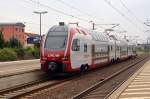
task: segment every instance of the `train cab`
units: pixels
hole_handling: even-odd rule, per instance
[[[90,64],[91,66],[91,40],[90,36],[83,30],[77,27],[72,27],[68,25],[62,24],[61,24],[51,27],[44,39],[43,38],[41,53],[41,67],[42,71],[47,72],[74,72],[79,71],[83,69],[87,68],[87,64]]]
[[[42,43],[41,60],[41,69],[46,72],[51,71],[51,72],[55,72],[59,71],[58,72],[62,71],[63,68],[62,67],[63,63],[61,62],[67,60],[67,56],[65,56],[66,49],[67,45],[68,37],[68,26],[67,26],[63,24],[59,24],[61,25],[51,27],[49,30]]]

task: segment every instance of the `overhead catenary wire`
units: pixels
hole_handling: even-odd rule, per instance
[[[142,32],[144,31],[136,25],[138,24],[135,24],[132,20],[127,17],[125,17],[127,16],[123,13],[113,5],[109,2],[111,1],[105,0],[104,1],[112,8],[119,14],[124,18],[135,27],[137,28],[135,29],[137,29]]]
[[[62,0],[56,0],[63,4],[69,7],[70,8],[71,8],[83,14],[90,16],[93,16],[91,14],[84,12],[77,8],[73,6],[68,3],[67,3]],[[133,21],[128,18],[122,13],[118,10],[119,13],[123,16],[131,23],[135,25],[137,29],[138,28],[141,32],[141,28],[140,30],[136,24],[132,22]],[[124,7],[128,10],[128,12],[132,13],[121,0],[120,1]],[[134,15],[139,22],[141,22],[138,18]],[[107,0],[107,1],[108,1],[109,0]]]
[[[119,0],[123,7],[135,18],[138,22],[144,26],[143,22],[133,13],[134,12],[130,10],[126,5],[124,1],[120,0]]]
[[[90,17],[96,19],[96,21],[103,21],[101,20],[105,21],[105,20],[101,18],[97,18],[97,17],[91,14],[81,10],[81,9],[78,8],[68,3],[63,0],[56,0],[59,2],[65,5],[65,6],[69,6],[68,7],[77,11],[80,12],[80,13]],[[105,29],[105,28],[101,26],[97,26],[100,28]],[[109,25],[105,23],[104,25]],[[94,20],[89,20],[92,21]],[[95,24],[96,26],[96,23]]]
[[[65,15],[65,16],[69,16],[78,19],[78,20],[81,20],[81,21],[88,22],[90,21],[84,18],[79,17],[62,11],[45,4],[42,4],[41,2],[38,2],[34,0],[26,0],[26,1],[31,1],[31,2],[39,5],[43,7],[49,8],[51,10],[55,12]],[[130,22],[132,25],[134,25],[135,27],[138,28],[140,31],[143,31],[132,20],[125,16],[124,13],[121,12],[115,7],[108,0],[105,0],[112,8],[115,9],[120,15],[123,16],[127,21]],[[77,10],[80,10],[75,7],[71,5],[69,5],[69,7],[70,7]],[[69,3],[66,3],[63,1],[62,0],[57,0],[64,3],[64,4],[68,6],[67,4]],[[87,14],[88,15],[88,13],[84,13],[84,14]],[[82,13],[83,13],[83,12]]]
[[[88,20],[84,18],[73,15],[65,12],[52,7],[48,5],[42,3],[38,1],[32,0],[22,0],[28,3],[32,4],[35,3],[33,4],[38,4],[38,6],[44,7],[49,9],[55,12],[62,14],[66,16],[72,17],[85,22],[88,23],[92,20]],[[69,7],[74,8],[72,9],[81,10],[71,5],[69,5]],[[83,15],[83,13],[89,16],[89,15],[93,16],[91,14],[84,12],[80,11]],[[58,0],[64,3],[62,4],[66,4],[64,5],[68,6],[67,4],[69,3],[63,2],[62,0]],[[102,28],[104,27],[99,27]],[[97,18],[97,20],[98,20],[98,19]],[[101,18],[101,20],[102,20],[102,19]]]
[[[61,14],[67,16],[75,18],[81,21],[88,22],[89,22],[89,20],[76,16],[65,12],[52,7],[48,5],[44,4],[40,2],[38,2],[34,0],[27,0],[25,1],[30,1],[35,4],[39,4],[38,5],[49,9],[53,11]]]
[[[62,0],[56,0],[59,2],[70,8],[75,10],[79,12],[80,12],[80,13],[95,19],[101,21],[105,19],[98,18],[95,16],[91,14],[81,10],[81,9],[78,8]]]

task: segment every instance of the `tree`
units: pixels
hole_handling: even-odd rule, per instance
[[[9,40],[8,45],[10,48],[22,48],[22,46],[19,40],[13,37]]]
[[[40,48],[40,43],[35,43],[34,46],[34,48]]]
[[[3,38],[3,34],[0,30],[0,48],[3,48],[5,44],[4,37]]]

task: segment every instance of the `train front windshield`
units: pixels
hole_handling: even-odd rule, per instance
[[[52,27],[48,33],[47,38],[45,44],[45,50],[55,51],[64,50],[66,49],[68,34],[68,29],[64,26],[55,26],[57,27]]]

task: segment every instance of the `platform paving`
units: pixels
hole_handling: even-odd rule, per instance
[[[38,59],[34,59],[36,60],[23,60],[19,61],[7,62],[0,62],[0,77],[3,77],[15,74],[26,72],[34,71],[35,70],[39,70],[40,68],[40,60]]]
[[[115,91],[107,98],[110,99],[150,99],[150,60],[147,62],[135,73],[126,81]]]

